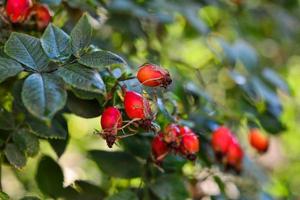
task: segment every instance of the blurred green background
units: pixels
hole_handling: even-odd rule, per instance
[[[78,0],[64,1],[42,0],[55,12],[53,22],[69,32],[83,11],[87,11],[94,17],[93,24],[96,29],[93,43],[102,48],[118,53],[130,63],[130,70],[134,73],[138,66],[146,62],[152,62],[168,68],[173,78],[173,84],[166,94],[167,98],[176,100],[176,105],[181,117],[209,138],[211,122],[229,125],[237,134],[247,154],[244,164],[244,173],[234,181],[238,188],[238,193],[233,185],[226,196],[235,199],[300,199],[300,88],[300,5],[300,0],[168,0]],[[139,187],[140,178],[130,180],[110,177],[99,171],[95,162],[87,158],[87,151],[93,149],[113,151],[125,148],[121,145],[117,145],[112,149],[107,148],[104,140],[93,134],[94,129],[101,129],[99,122],[100,117],[87,119],[71,114],[65,114],[68,123],[69,141],[64,153],[59,159],[59,164],[62,166],[65,178],[64,186],[72,184],[76,180],[88,180],[113,194],[121,188]],[[30,158],[26,167],[19,172],[4,166],[2,183],[5,191],[13,198],[17,199],[25,195],[39,194],[34,178],[39,158]],[[263,131],[269,133],[271,138],[271,147],[265,155],[258,155],[248,146],[247,137],[249,123],[261,127]],[[193,165],[186,163],[182,170],[185,175],[198,176],[205,167],[200,163]],[[42,141],[41,148],[42,154],[50,155],[56,160],[57,156],[47,141]],[[216,185],[204,186],[200,184],[202,196],[219,195],[213,189]],[[157,119],[161,125],[167,123],[166,117],[162,115]],[[204,147],[209,143],[204,140]],[[171,106],[165,105],[168,110]]]

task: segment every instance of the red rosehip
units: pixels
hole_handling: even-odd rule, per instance
[[[170,75],[168,71],[159,66],[152,64],[143,64],[139,69],[137,73],[137,77],[140,83],[146,86],[153,87],[155,87],[160,86],[165,88],[169,85],[170,85],[172,81]]]
[[[107,107],[102,114],[101,121],[101,126],[103,130],[103,136],[107,143],[109,147],[112,147],[116,139],[116,137],[118,130],[122,125],[122,117],[121,113],[117,108],[113,107]]]
[[[197,135],[193,133],[187,133],[189,134],[185,134],[182,136],[180,148],[181,153],[186,156],[189,160],[195,160],[196,158],[196,153],[199,152],[199,148],[200,144]]]
[[[43,29],[47,27],[51,20],[51,15],[48,7],[44,5],[40,4],[35,4],[32,8],[31,10],[31,14],[35,17],[38,29]]]
[[[238,142],[234,139],[230,144],[228,148],[228,150],[226,156],[226,164],[230,166],[235,168],[236,170],[240,170],[241,164],[243,157],[243,151]]]
[[[180,135],[182,136],[186,134],[194,134],[194,133],[189,127],[185,126],[181,126],[180,129]]]
[[[164,141],[170,145],[170,147],[174,148],[178,148],[180,144],[181,139],[180,134],[181,136],[180,131],[180,127],[176,124],[169,124],[165,129],[164,137]]]
[[[31,0],[7,0],[6,7],[6,13],[12,23],[20,23],[26,20],[29,14],[30,8],[32,4]]]
[[[124,99],[124,105],[127,116],[131,119],[141,119],[145,120],[146,119],[150,119],[152,114],[149,101],[140,94],[136,92],[132,91],[126,91]]]
[[[253,148],[254,148],[260,153],[264,153],[268,150],[269,144],[269,140],[267,136],[263,134],[257,129],[251,129],[249,135],[249,142]]]
[[[153,155],[155,158],[157,162],[161,162],[165,157],[168,153],[168,148],[166,143],[164,142],[163,135],[162,133],[158,133],[154,138],[152,142],[152,151]]]
[[[218,155],[223,156],[227,153],[229,146],[231,143],[233,139],[233,136],[231,132],[227,127],[223,126],[222,126],[218,128],[213,132],[211,140],[212,147],[216,154],[220,154]]]

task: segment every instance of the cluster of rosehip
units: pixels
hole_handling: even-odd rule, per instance
[[[38,29],[44,29],[50,23],[51,19],[51,15],[49,10],[47,6],[42,4],[36,3],[33,4],[31,0],[7,0],[5,9],[6,13],[6,17],[11,23],[16,24],[24,23],[24,22],[33,18],[36,23]]]
[[[146,129],[151,129],[151,124],[155,117],[151,110],[149,101],[139,93],[132,91],[125,91],[124,100],[124,107],[127,117],[132,120],[123,126],[122,113],[115,107],[109,107],[105,109],[102,115],[101,120],[102,131],[101,134],[106,141],[109,147],[112,147],[116,140],[129,135],[117,136],[118,130],[122,130],[127,127],[132,123],[136,123],[140,126]],[[178,153],[191,160],[195,160],[196,156],[195,154],[199,151],[199,141],[197,136],[192,130],[185,126],[180,126],[175,124],[171,124],[166,127],[164,132],[157,133],[152,142],[152,151],[154,159],[159,164],[167,154],[171,152]],[[141,84],[150,87],[163,87],[165,88],[172,82],[168,71],[158,66],[151,64],[144,64],[139,69],[137,73],[137,78]]]
[[[130,125],[135,125],[135,126],[144,128],[149,130],[154,129],[152,123],[155,118],[155,114],[151,111],[150,101],[140,93],[133,91],[129,91],[123,88],[124,96],[123,104],[126,114],[130,121],[126,121],[124,126],[121,111],[116,107],[110,107],[106,108],[102,114],[101,120],[101,124],[102,130],[100,134],[106,141],[109,147],[113,147],[112,146],[118,138],[119,139],[130,136],[131,135],[123,135],[119,136],[117,133],[127,127],[132,132],[136,132],[130,129]],[[158,66],[151,64],[143,64],[139,69],[137,73],[137,78],[141,84],[150,87],[163,87],[165,88],[172,82],[168,71]]]
[[[158,164],[162,162],[162,161],[168,154],[173,152],[173,153],[177,154],[179,153],[183,156],[192,161],[196,159],[196,154],[199,150],[200,143],[198,138],[196,134],[189,128],[185,126],[180,126],[176,124],[169,124],[165,129],[165,131],[160,133],[155,136],[152,142],[152,152],[155,160]]]
[[[212,147],[218,160],[224,162],[225,166],[233,169],[238,172],[241,170],[241,166],[244,155],[243,151],[236,137],[232,133],[229,128],[225,127],[226,126],[221,126],[214,131],[212,135],[211,142]],[[265,153],[269,146],[269,141],[268,137],[263,134],[257,129],[251,129],[249,133],[249,141],[250,145],[260,153]]]

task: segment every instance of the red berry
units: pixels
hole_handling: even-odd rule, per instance
[[[182,154],[186,156],[189,160],[194,160],[196,159],[196,155],[195,155],[199,150],[199,146],[200,146],[198,138],[196,134],[192,133],[187,133],[189,134],[184,134],[182,137],[181,145],[180,146],[180,150]]]
[[[180,136],[180,127],[176,124],[169,124],[165,129],[164,137],[164,141],[169,144],[172,148],[178,148],[180,144],[181,139]]]
[[[35,16],[38,29],[43,29],[47,27],[51,20],[51,15],[49,10],[47,6],[40,4],[36,4],[32,7],[31,12],[31,13],[34,17]]]
[[[167,145],[164,141],[163,139],[163,135],[164,134],[160,133],[158,134],[154,137],[154,138],[152,142],[152,152],[156,160],[157,161],[159,162],[163,160],[164,158],[168,153],[168,149]]]
[[[31,0],[7,0],[6,7],[6,13],[12,23],[20,23],[26,20],[28,16],[30,9],[32,3]]]
[[[231,132],[227,127],[223,126],[221,126],[213,132],[211,142],[213,150],[218,154],[222,156],[223,156],[227,153],[229,146],[231,143],[233,139],[233,136]]]
[[[234,139],[230,144],[228,148],[228,151],[226,155],[226,161],[227,165],[231,166],[238,170],[240,169],[242,160],[243,158],[243,151],[240,146],[238,142]]]
[[[103,136],[107,143],[109,147],[112,147],[116,139],[116,137],[118,130],[122,125],[122,117],[121,113],[117,108],[113,107],[107,107],[102,114],[101,121],[101,126],[103,130]]]
[[[151,110],[150,106],[149,101],[140,94],[136,92],[132,91],[126,91],[124,99],[124,105],[127,116],[131,119],[150,119],[152,114],[151,115]]]
[[[182,136],[186,134],[194,134],[194,133],[189,127],[185,126],[181,126],[180,129],[180,135]]]
[[[152,64],[143,64],[139,69],[137,73],[137,77],[141,84],[145,85],[146,86],[153,87],[160,86],[165,88],[169,85],[170,85],[172,81],[170,75],[168,71],[164,69],[159,66]]]
[[[268,150],[269,144],[269,140],[267,136],[263,134],[257,129],[251,129],[249,135],[249,142],[253,148],[255,148],[258,152],[263,153],[264,153]]]

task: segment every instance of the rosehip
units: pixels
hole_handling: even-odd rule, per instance
[[[180,136],[180,127],[178,125],[174,124],[170,124],[165,128],[164,141],[169,144],[171,148],[175,148],[175,149],[179,147],[181,139]]]
[[[255,148],[258,152],[263,153],[264,153],[268,150],[269,144],[269,140],[267,136],[263,134],[257,129],[251,129],[249,135],[249,142],[253,148]]]
[[[243,157],[243,151],[237,141],[234,139],[230,144],[228,148],[228,151],[226,155],[226,164],[229,166],[233,167],[237,170],[240,170],[241,164]]]
[[[146,86],[153,87],[160,86],[165,88],[169,85],[170,85],[172,81],[170,75],[168,71],[164,69],[159,66],[152,64],[143,64],[139,69],[137,73],[137,77],[141,84],[145,85]]]
[[[49,9],[44,5],[40,4],[36,4],[32,7],[31,12],[36,19],[36,24],[37,22],[38,29],[43,29],[47,27],[51,20],[51,15]]]
[[[213,132],[211,141],[212,147],[216,154],[222,156],[223,156],[227,153],[229,146],[231,143],[233,139],[233,136],[231,132],[227,127],[223,126],[222,126],[218,128]]]
[[[194,133],[189,127],[185,126],[181,126],[180,129],[180,134],[181,136],[187,134],[194,134]]]
[[[107,143],[109,147],[112,147],[116,139],[116,137],[118,130],[122,125],[122,117],[121,113],[117,108],[113,107],[109,107],[104,110],[104,111],[101,118],[101,126],[103,130],[103,136]]]
[[[124,99],[124,105],[127,116],[131,119],[150,119],[152,114],[149,101],[140,94],[136,92],[132,91],[126,91]]]
[[[194,160],[196,159],[196,155],[195,155],[199,150],[199,146],[200,146],[198,138],[194,133],[187,133],[189,134],[185,134],[182,136],[182,140],[181,142],[180,149],[181,153],[186,156],[189,160]]]
[[[6,13],[12,23],[20,23],[26,20],[29,14],[30,8],[32,3],[31,0],[7,0],[6,7]]]
[[[163,139],[163,135],[162,133],[158,133],[154,138],[152,142],[152,151],[154,158],[155,156],[156,161],[161,162],[168,153],[168,149],[167,145],[164,141]]]

